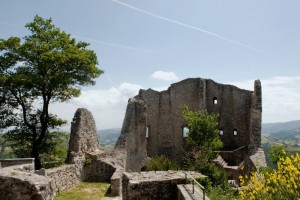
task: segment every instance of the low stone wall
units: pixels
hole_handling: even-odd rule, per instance
[[[116,170],[112,163],[109,162],[104,159],[97,159],[97,156],[92,156],[87,154],[85,163],[84,164],[82,175],[83,181],[94,182],[110,182],[110,180]]]
[[[16,165],[31,164],[34,166],[34,158],[17,158],[15,159],[0,159],[0,169],[1,167],[3,168]]]
[[[61,192],[66,191],[71,188],[72,188],[77,185],[80,181],[80,175],[76,173],[76,168],[75,164],[70,164],[72,165],[64,165],[60,167],[49,169],[45,170],[45,173],[46,177],[50,178],[51,182],[50,185],[54,195]]]
[[[122,195],[124,200],[138,200],[142,199],[161,200],[177,199],[177,184],[186,184],[185,173],[178,171],[158,171],[156,172],[148,172],[132,173],[124,172],[122,180]]]
[[[239,183],[239,176],[244,172],[239,168],[241,167],[235,166],[224,166],[224,169],[227,175],[228,179],[233,180],[237,181],[235,182],[238,183]]]
[[[120,196],[122,192],[122,183],[121,179],[122,181],[123,170],[119,169],[117,169],[113,175],[110,180],[111,186],[111,195],[114,196]]]
[[[4,168],[4,169],[8,168],[19,171],[25,172],[34,173],[34,164],[23,164],[21,165],[16,165]]]
[[[220,156],[229,164],[227,165],[233,166],[237,166],[241,164],[241,162],[243,162],[246,157],[247,159],[249,150],[248,146],[244,146],[242,147],[241,147],[232,151],[219,151]]]

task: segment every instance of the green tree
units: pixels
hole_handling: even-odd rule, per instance
[[[82,42],[77,42],[68,34],[55,27],[51,19],[44,19],[38,16],[34,16],[34,21],[29,23],[25,26],[31,33],[21,39],[17,37],[12,37],[0,40],[0,96],[4,98],[6,105],[9,105],[17,115],[15,116],[14,131],[8,134],[8,140],[12,141],[15,135],[20,134],[19,143],[23,142],[30,147],[30,156],[35,158],[35,165],[36,169],[41,169],[40,150],[45,143],[45,139],[51,137],[52,130],[59,126],[63,125],[64,121],[49,113],[49,105],[54,102],[64,102],[80,95],[80,86],[92,85],[95,84],[95,78],[99,77],[103,72],[101,69],[97,68],[98,60],[94,51],[87,49],[89,44]]]
[[[216,150],[219,150],[223,145],[220,139],[219,134],[219,130],[217,129],[218,123],[218,114],[210,114],[206,111],[192,111],[185,105],[183,108],[183,114],[188,123],[188,127],[189,131],[187,135],[187,139],[186,142],[187,146],[187,150],[185,158],[185,167],[190,170],[198,171],[208,176],[211,182],[215,185],[220,185],[225,184],[227,180],[226,175],[223,169],[218,168],[213,162],[213,161],[217,156]]]
[[[270,149],[269,152],[271,160],[272,163],[276,165],[277,165],[277,162],[281,159],[279,158],[284,158],[288,155],[286,154],[287,150],[286,147],[280,144],[276,145],[277,144],[273,144]]]
[[[189,106],[184,105],[183,108],[183,114],[188,123],[188,127],[189,131],[187,137],[187,145],[191,148],[197,148],[195,149],[202,148],[209,149],[213,151],[220,149],[223,145],[221,140],[220,139],[219,134],[219,130],[217,129],[218,123],[218,115],[213,113],[209,114],[206,110],[204,111],[190,111],[188,107]]]

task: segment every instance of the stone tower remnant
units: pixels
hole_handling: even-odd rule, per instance
[[[86,152],[87,153],[93,152],[100,148],[96,130],[96,126],[95,121],[91,113],[91,112],[84,108],[78,108],[76,112],[75,113],[73,120],[71,124],[71,131],[70,135],[68,153],[66,161],[66,163],[70,164],[74,163],[76,159],[80,159],[78,158],[84,156]]]
[[[124,120],[122,128],[120,137],[118,139],[115,150],[114,149],[114,154],[124,154],[124,165],[125,171],[129,172],[134,171],[132,172],[140,171],[141,167],[140,166],[146,164],[147,155],[146,150],[146,137],[145,133],[146,121],[146,111],[145,102],[141,100],[137,100],[133,98],[128,100],[128,105],[126,111],[126,116]],[[126,137],[129,136],[131,137]]]
[[[122,131],[122,132],[114,149],[124,148],[127,153],[125,168],[131,171],[140,171],[144,164],[141,160],[142,157],[152,157],[158,155],[165,155],[181,164],[184,151],[184,147],[185,137],[184,130],[187,126],[187,122],[184,118],[182,112],[182,106],[186,105],[192,110],[206,110],[210,113],[215,113],[219,114],[219,123],[220,137],[223,143],[223,148],[219,153],[228,165],[233,166],[239,166],[247,162],[256,163],[253,165],[265,165],[263,152],[261,150],[261,120],[262,106],[261,85],[259,79],[254,82],[254,91],[244,90],[235,86],[217,83],[210,79],[194,78],[190,78],[171,85],[167,90],[159,92],[151,89],[145,90],[140,90],[138,95],[134,97],[134,100],[129,100]],[[145,109],[134,109],[133,102],[138,103],[140,105],[145,105]],[[260,164],[255,161],[251,160],[258,151]]]

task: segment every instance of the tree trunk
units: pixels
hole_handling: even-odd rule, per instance
[[[31,155],[34,159],[35,157],[35,170],[37,170],[41,169],[42,165],[41,166],[41,161],[39,157],[39,145],[35,144],[33,144],[33,146]]]

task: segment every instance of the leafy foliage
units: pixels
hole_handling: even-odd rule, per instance
[[[9,146],[9,142],[4,138],[3,134],[0,134],[0,159],[12,158],[16,157],[15,156],[11,150]]]
[[[206,189],[208,194],[215,199],[228,199],[233,196],[233,192],[230,188],[227,180],[227,176],[223,168],[219,168],[213,161],[217,156],[216,150],[218,150],[223,146],[222,142],[219,137],[219,130],[217,129],[218,123],[218,114],[210,114],[206,111],[190,111],[187,106],[183,106],[183,114],[188,123],[188,127],[189,131],[187,135],[187,151],[184,159],[185,163],[185,168],[188,170],[199,171],[207,176],[209,178],[200,180],[200,182]]]
[[[206,167],[208,171],[210,167],[206,166],[214,160],[217,156],[216,151],[222,147],[222,143],[219,137],[219,132],[217,128],[218,122],[218,114],[210,114],[206,111],[200,112],[202,111],[190,111],[186,104],[183,108],[183,114],[188,123],[188,127],[189,131],[187,135],[187,141],[186,139],[188,153],[187,153],[185,159],[187,167],[192,170],[203,171]]]
[[[25,27],[32,33],[23,38],[23,40],[17,37],[11,37],[6,40],[1,38],[0,43],[0,115],[4,115],[9,116],[1,128],[11,127],[7,139],[13,142],[16,139],[25,146],[32,149],[27,151],[22,155],[20,151],[18,154],[23,156],[28,155],[35,158],[35,164],[37,169],[41,168],[40,153],[43,145],[48,143],[52,144],[50,137],[56,135],[52,130],[62,125],[66,122],[49,113],[49,105],[53,102],[63,102],[80,95],[80,90],[79,86],[92,85],[95,83],[95,79],[104,72],[96,67],[98,63],[97,56],[93,51],[86,48],[88,44],[84,42],[77,42],[64,32],[54,26],[51,19],[44,19],[36,15],[34,21],[29,23]]]
[[[185,118],[188,122],[189,134],[188,132],[187,143],[189,147],[195,148],[200,147],[204,148],[208,148],[212,150],[216,150],[221,148],[222,147],[222,143],[219,137],[219,130],[217,129],[218,121],[218,115],[216,114],[210,114],[206,111],[200,112],[202,111],[190,111],[188,107],[189,106],[184,105],[183,108],[183,114]]]
[[[151,160],[147,165],[146,167],[147,171],[162,171],[175,170],[179,170],[180,168],[179,164],[174,161],[171,160],[164,155],[159,155],[161,156],[156,156],[152,158],[151,159]]]
[[[63,164],[66,157],[67,151],[67,146],[66,142],[69,135],[65,132],[61,132],[58,128],[66,123],[66,121],[58,118],[54,115],[50,115],[51,119],[50,122],[51,122],[46,135],[39,149],[40,159],[43,166],[45,168],[55,167]],[[9,147],[13,149],[14,155],[18,157],[30,157],[33,146],[32,142],[32,135],[29,129],[20,121],[20,124],[16,126],[13,130],[9,130],[3,137],[6,141],[9,141]]]
[[[300,199],[300,195],[299,191],[300,185],[300,157],[298,154],[290,155],[286,155],[286,153],[283,149],[282,154],[284,155],[278,160],[277,165],[278,170],[265,170],[260,173],[256,172],[252,173],[249,177],[240,177],[242,189],[239,193],[241,199],[243,199],[274,200],[288,199],[293,200]]]
[[[286,153],[287,149],[282,145],[272,145],[272,146],[269,151],[270,157],[273,164],[277,164],[280,159],[281,158],[282,158],[286,157]]]
[[[208,187],[207,192],[209,196],[210,200],[237,200],[237,196],[235,191],[232,188],[228,187],[225,189],[222,187],[216,186],[218,187]]]

